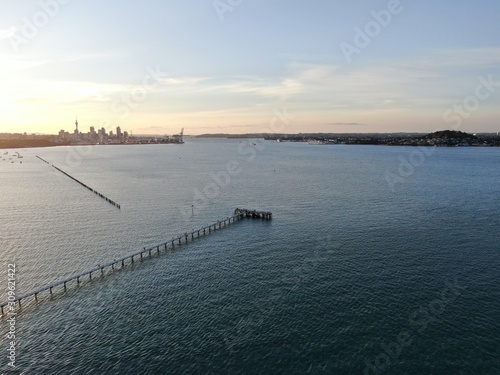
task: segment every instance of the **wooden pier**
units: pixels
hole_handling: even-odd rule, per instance
[[[5,314],[4,310],[13,311],[22,306],[22,302],[28,298],[33,296],[34,301],[38,301],[39,295],[48,291],[50,296],[54,293],[54,289],[61,286],[65,292],[70,285],[79,285],[87,280],[92,280],[93,274],[99,276],[104,276],[106,271],[112,271],[123,268],[134,263],[136,259],[141,261],[146,257],[150,258],[154,255],[159,255],[162,251],[165,252],[169,249],[173,249],[177,246],[188,243],[188,242],[224,228],[237,221],[247,218],[258,218],[266,220],[270,220],[273,215],[269,212],[261,212],[237,208],[232,216],[201,228],[176,236],[169,240],[160,244],[149,247],[144,247],[143,249],[106,263],[100,264],[83,272],[68,277],[19,296],[11,297],[6,301],[0,304],[1,316]]]
[[[236,208],[234,212],[235,215],[239,215],[243,217],[249,218],[260,219],[268,220],[272,220],[272,213],[268,212],[252,210],[237,208]]]
[[[45,160],[37,155],[36,157],[47,164],[50,165],[57,170],[81,185],[109,203],[119,209],[121,209],[121,205],[115,202],[99,192],[82,182],[67,173],[54,165]]]

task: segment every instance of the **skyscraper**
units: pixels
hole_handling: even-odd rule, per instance
[[[79,139],[79,133],[77,117],[75,117],[75,126],[77,127],[75,127],[73,139],[76,141],[80,140]]]

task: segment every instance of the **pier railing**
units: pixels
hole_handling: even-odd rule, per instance
[[[5,314],[5,310],[13,311],[22,305],[23,301],[30,297],[37,301],[40,294],[47,291],[52,295],[55,288],[62,286],[65,291],[69,285],[79,285],[86,280],[92,280],[92,275],[104,276],[106,271],[121,269],[135,262],[135,260],[142,260],[146,257],[151,258],[155,253],[159,255],[161,251],[167,251],[168,248],[173,249],[178,246],[216,231],[222,229],[235,222],[245,218],[249,218],[271,220],[273,215],[269,212],[261,212],[237,208],[232,216],[201,228],[173,237],[172,239],[157,245],[151,246],[105,263],[97,265],[80,273],[70,276],[16,297],[9,297],[7,301],[0,303],[1,316]]]

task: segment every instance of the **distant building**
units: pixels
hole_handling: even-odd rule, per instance
[[[76,117],[75,122],[74,138],[73,136],[74,140],[78,140],[79,139],[79,135],[78,122]]]
[[[121,139],[123,136],[123,132],[122,134],[121,128],[119,125],[116,129],[116,134],[117,138]]]
[[[103,129],[99,129],[98,132],[97,137],[98,135],[98,141],[101,145],[102,144],[105,136],[105,132],[104,134]]]

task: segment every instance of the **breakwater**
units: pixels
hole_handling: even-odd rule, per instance
[[[77,179],[49,162],[37,155],[36,157],[45,163],[51,166],[58,171],[73,180],[93,193],[119,209],[121,209],[121,205],[112,200],[96,190]]]

